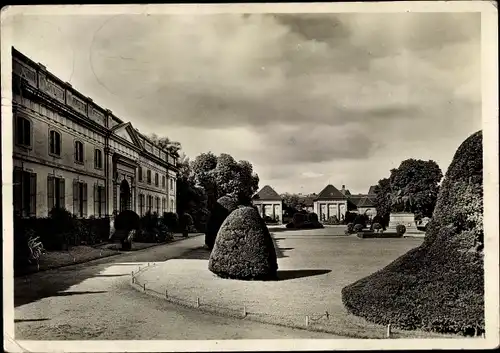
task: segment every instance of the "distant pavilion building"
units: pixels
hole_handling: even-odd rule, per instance
[[[317,214],[320,221],[323,222],[334,216],[336,216],[340,221],[344,216],[347,211],[348,203],[348,199],[346,195],[345,195],[335,187],[333,185],[329,184],[320,192],[314,201],[314,212]]]
[[[282,204],[283,202],[281,197],[270,185],[266,185],[257,193],[253,196],[252,201],[253,205],[256,206],[262,218],[268,216],[275,220],[279,223],[282,223]]]

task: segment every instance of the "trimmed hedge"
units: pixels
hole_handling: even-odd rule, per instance
[[[213,249],[217,235],[222,224],[229,214],[238,208],[238,202],[236,199],[229,196],[224,196],[219,198],[211,212],[208,222],[205,235],[205,244],[209,249]]]
[[[268,229],[263,220],[255,209],[251,207],[243,207],[235,210],[226,218],[221,227],[217,236],[215,244],[210,256],[208,269],[219,277],[232,279],[249,280],[273,280],[277,279],[277,271],[278,267],[275,246]]]
[[[286,228],[301,229],[313,229],[324,228],[324,226],[319,222],[317,213],[305,213],[299,212],[294,214],[292,222],[288,223]]]
[[[46,250],[51,251],[65,250],[72,246],[83,245],[94,245],[108,240],[110,232],[110,223],[109,218],[100,218],[78,219],[66,210],[58,210],[51,212],[50,217],[40,218],[14,218],[14,236],[17,237],[19,242],[24,242],[25,234],[30,232],[39,237]]]
[[[483,229],[482,218],[483,213],[482,168],[482,133],[478,132],[469,137],[458,149],[443,181],[433,216],[423,244],[402,256],[381,270],[342,289],[342,300],[348,311],[375,323],[384,324],[392,323],[396,327],[404,329],[420,329],[445,333],[459,333],[467,336],[483,333],[485,329],[484,306]]]

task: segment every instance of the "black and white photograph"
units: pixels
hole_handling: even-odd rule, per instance
[[[415,2],[120,5],[10,6],[2,9],[2,185],[4,350],[11,352],[66,352],[387,349],[493,348],[499,346],[498,215],[498,19],[496,3],[487,1]]]

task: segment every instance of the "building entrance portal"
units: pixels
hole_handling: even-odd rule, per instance
[[[124,179],[120,184],[120,212],[131,209],[131,193],[129,183]]]

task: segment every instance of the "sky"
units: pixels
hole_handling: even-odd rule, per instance
[[[104,108],[109,109],[122,120],[129,121],[144,134],[156,133],[181,143],[183,152],[192,159],[201,152],[230,153],[236,160],[249,160],[260,178],[260,186],[271,185],[278,192],[317,193],[330,183],[340,188],[343,184],[353,193],[364,193],[406,158],[435,160],[445,172],[457,148],[464,139],[481,128],[481,104],[480,13],[327,13],[319,14],[116,15],[43,15],[17,15],[12,22],[14,47],[35,61],[43,63],[47,69]]]

